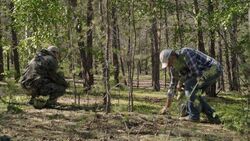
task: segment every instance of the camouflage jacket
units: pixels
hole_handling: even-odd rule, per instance
[[[20,81],[22,87],[26,89],[29,89],[39,87],[40,85],[44,85],[41,83],[48,83],[52,82],[62,86],[67,87],[67,83],[65,80],[63,75],[60,74],[62,73],[57,72],[58,68],[58,62],[56,58],[54,57],[52,53],[51,53],[47,50],[43,49],[35,55],[35,56],[29,63],[26,68],[24,73],[23,73],[21,78]]]

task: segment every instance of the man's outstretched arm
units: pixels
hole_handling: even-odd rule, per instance
[[[174,94],[175,96],[176,87],[177,83],[179,78],[178,79],[178,74],[174,69],[172,66],[169,70],[170,74],[170,79],[169,90],[167,92],[167,99],[163,107],[160,111],[160,114],[165,114],[171,106],[173,100]]]

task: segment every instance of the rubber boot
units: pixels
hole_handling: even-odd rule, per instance
[[[46,103],[45,106],[45,108],[53,108],[57,106],[58,105],[57,100],[58,99],[53,99],[49,98]]]
[[[32,96],[28,103],[28,104],[33,105],[34,103],[35,98],[36,97]]]

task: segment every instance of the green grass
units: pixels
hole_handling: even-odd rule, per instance
[[[161,108],[160,104],[155,104],[143,102],[139,102],[135,101],[134,104],[134,112],[142,114],[151,115],[149,114],[154,114],[158,113],[159,109]],[[121,101],[121,102],[119,105],[118,103],[112,104],[113,113],[114,112],[124,112],[128,111],[127,104],[128,106],[127,101]]]
[[[250,114],[249,110],[250,110],[248,105],[247,104],[247,97],[243,96],[242,96],[238,93],[229,93],[225,94],[222,94],[218,97],[220,98],[213,99],[209,99],[209,102],[215,107],[216,111],[216,113],[220,116],[222,121],[227,128],[238,131],[242,133],[246,133],[250,131],[250,122],[249,118]],[[248,114],[248,118],[247,116]]]
[[[250,122],[250,115],[247,103],[247,96],[240,95],[239,93],[233,92],[226,92],[218,95],[220,96],[216,98],[207,98],[208,103],[216,110],[216,112],[220,117],[225,126],[230,129],[243,133],[249,132]],[[156,115],[163,105],[166,99],[166,90],[161,90],[160,92],[156,92],[152,90],[148,89],[134,88],[134,113],[149,115]],[[11,102],[16,103],[15,107],[10,108],[14,110],[17,108],[23,110],[33,108],[24,104],[29,100],[29,97],[25,95],[25,91],[23,91],[20,87],[16,87],[12,82],[7,86],[1,87],[5,94],[2,98],[6,101],[9,101],[9,96],[12,96]],[[127,104],[128,106],[128,90],[125,86],[119,90],[119,88],[112,88],[111,90],[112,108],[112,112],[128,112]],[[92,91],[88,93],[89,98],[94,98],[102,99],[103,91],[103,87],[97,84],[92,90]],[[175,100],[172,105],[170,109],[170,113],[174,116],[178,116],[178,110],[181,103]],[[8,111],[8,104],[3,104],[5,103],[0,102],[0,113]],[[82,87],[78,85],[77,92],[81,94],[81,98],[86,98],[86,93],[84,93]],[[74,99],[74,95],[72,93],[72,86],[67,93],[62,97],[66,97]],[[54,119],[61,118],[65,118],[60,115],[52,115],[48,118]],[[247,117],[247,111],[248,113],[248,120]]]

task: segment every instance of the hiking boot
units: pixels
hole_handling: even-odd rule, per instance
[[[184,116],[186,117],[180,117],[179,120],[184,121],[198,122],[199,122],[199,119],[192,119],[188,116]]]
[[[221,121],[217,115],[215,117],[209,118],[208,119],[211,124],[221,124]]]
[[[48,99],[45,105],[45,108],[53,108],[59,105],[60,105],[57,101],[57,99],[51,100],[52,99]]]
[[[33,105],[34,103],[35,98],[33,97],[32,96],[28,103],[29,105]]]
[[[46,102],[42,99],[35,99],[34,102],[33,107],[36,109],[43,109],[45,106]]]
[[[0,141],[11,141],[11,138],[9,136],[5,135],[1,136],[0,137]]]

